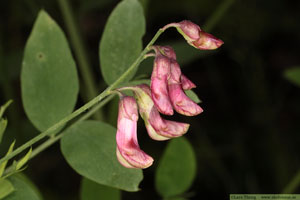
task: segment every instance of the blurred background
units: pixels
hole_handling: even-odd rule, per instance
[[[191,127],[186,137],[193,145],[197,158],[197,176],[192,186],[186,194],[189,199],[199,199],[204,196],[208,199],[228,199],[230,193],[281,193],[297,174],[300,167],[300,88],[286,79],[284,75],[286,70],[300,65],[299,47],[300,43],[300,2],[291,0],[282,1],[278,0],[200,0],[181,1],[177,0],[141,0],[146,15],[146,34],[144,38],[144,44],[148,43],[159,28],[171,22],[176,22],[187,19],[199,24],[202,29],[223,40],[225,45],[215,51],[198,51],[187,45],[178,33],[173,29],[166,31],[155,44],[167,44],[174,47],[183,72],[188,77],[198,86],[195,90],[202,102],[203,113],[196,117],[187,117],[175,116],[176,119],[190,123]],[[1,157],[15,137],[19,145],[30,139],[38,133],[25,116],[20,95],[20,72],[24,47],[39,10],[44,9],[61,26],[68,38],[70,37],[59,2],[54,0],[13,0],[2,1],[0,9],[0,105],[10,99],[15,100],[6,113],[9,123],[0,151]],[[32,160],[25,172],[38,187],[45,199],[79,199],[80,177],[68,165],[60,153],[59,144],[55,144]],[[98,54],[99,43],[104,26],[109,15],[119,1],[115,0],[69,0],[78,32],[90,63],[93,76],[99,92],[106,87],[101,77]],[[151,168],[144,170],[144,179],[140,187],[142,190],[136,193],[121,192],[124,200],[145,199],[160,199],[154,187],[154,176],[156,164]],[[139,140],[144,150],[158,160],[168,142],[154,142],[149,139],[141,123],[139,130]],[[153,59],[147,59],[140,68],[137,76],[146,77],[151,73]],[[111,109],[117,109],[115,100],[104,108],[109,114]],[[109,115],[106,120],[115,125],[116,115]],[[76,104],[81,105],[87,101],[82,96]],[[300,189],[295,187],[294,193],[299,193]],[[81,88],[81,95],[84,88],[84,84]]]

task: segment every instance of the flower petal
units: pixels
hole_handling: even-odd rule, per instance
[[[205,50],[211,50],[219,48],[224,42],[221,40],[208,33],[207,33],[200,29],[200,27],[192,22],[187,20],[185,20],[178,23],[173,23],[175,27],[176,27],[178,31],[186,40],[190,45],[198,49]]]
[[[134,98],[129,96],[126,96],[121,98],[119,105],[119,110],[117,128],[116,140],[117,144],[117,157],[121,164],[126,167],[133,168],[146,168],[152,165],[154,159],[148,155],[140,149],[137,138],[137,125],[138,115],[137,106],[136,102]]]
[[[168,86],[169,96],[174,109],[179,113],[188,116],[194,116],[199,114],[203,112],[202,108],[189,98],[186,95],[183,90],[180,78],[182,77],[182,76],[179,64],[175,61],[171,61],[171,74],[168,82]]]
[[[181,80],[182,88],[185,90],[189,90],[195,88],[196,88],[196,86],[192,81],[188,79],[185,75],[181,74]]]
[[[136,86],[136,87],[135,91],[134,91],[137,98],[137,102],[139,106],[139,110],[141,115],[144,120],[148,133],[151,138],[155,140],[166,140],[172,138],[181,136],[186,133],[189,127],[189,124],[178,122],[163,119],[160,115],[157,109],[154,105],[150,96],[150,89],[148,85],[143,84],[143,85]]]
[[[159,111],[160,112],[166,115],[173,115],[173,110],[172,105],[169,98],[168,91],[168,81],[167,81],[170,74],[170,61],[167,57],[160,55],[159,55],[155,58],[154,65],[154,66],[151,78],[151,96],[156,106]]]

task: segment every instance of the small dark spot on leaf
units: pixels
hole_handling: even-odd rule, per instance
[[[40,51],[37,55],[37,58],[41,60],[44,59],[45,55],[41,52]]]

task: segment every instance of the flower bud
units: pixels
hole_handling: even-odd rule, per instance
[[[174,109],[179,113],[183,115],[190,116],[194,116],[199,114],[203,112],[202,108],[193,101],[188,97],[186,95],[183,90],[181,82],[181,78],[182,76],[179,64],[175,61],[171,61],[171,73],[170,77],[168,81],[168,86],[169,96]]]
[[[137,138],[137,127],[138,113],[136,100],[132,97],[128,96],[122,96],[119,104],[119,108],[116,139],[117,145],[117,149],[116,151],[119,162],[124,166],[128,168],[146,168],[152,165],[154,159],[148,155],[140,149]]]
[[[181,136],[186,133],[189,127],[189,124],[178,122],[163,119],[160,115],[153,102],[151,98],[151,93],[150,89],[148,85],[143,84],[135,87],[134,92],[137,99],[137,102],[139,107],[139,111],[141,115],[144,120],[148,133],[151,138],[155,140],[166,140],[174,137],[178,137]]]
[[[156,106],[159,111],[160,112],[166,115],[173,115],[173,110],[172,105],[169,98],[168,91],[168,85],[167,87],[168,82],[168,78],[170,74],[170,59],[162,55],[157,53],[154,63],[153,71],[151,77],[151,95],[154,102]]]
[[[183,36],[190,45],[198,49],[205,50],[211,50],[219,48],[224,42],[221,40],[208,33],[207,33],[200,29],[200,27],[192,22],[187,20],[185,20],[174,24],[177,29],[179,33],[183,35]]]

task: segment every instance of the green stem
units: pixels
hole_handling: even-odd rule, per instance
[[[296,174],[292,179],[283,190],[282,193],[283,194],[290,194],[292,193],[299,187],[300,183],[300,170],[298,170],[298,172]]]
[[[203,26],[202,28],[207,32],[210,32],[212,29],[220,20],[223,16],[228,10],[235,1],[236,0],[223,0],[223,1],[215,10],[215,12],[214,12]]]
[[[37,147],[33,150],[29,159],[29,160],[33,158],[40,153],[59,140],[68,132],[65,130],[60,134],[56,135],[53,137],[51,137],[43,143]],[[110,95],[110,96],[103,100],[102,102],[95,106],[80,118],[74,123],[67,128],[68,129],[69,129],[79,122],[89,118],[92,115],[99,109],[102,107],[112,99],[115,95]],[[13,166],[11,164],[11,166],[7,168],[5,174],[7,174],[10,172],[11,172]]]
[[[127,71],[120,76],[115,82],[108,87],[101,93],[90,101],[81,107],[79,108],[69,115],[62,119],[58,122],[46,130],[19,147],[8,155],[4,156],[1,160],[0,158],[0,164],[5,161],[10,159],[20,153],[27,148],[31,146],[45,137],[50,135],[59,128],[85,111],[101,101],[103,101],[101,100],[112,93],[110,92],[114,89],[127,78],[127,76],[131,74],[131,73],[141,62],[144,58],[144,56],[150,49],[150,48],[154,43],[157,39],[164,31],[163,29],[159,29],[158,31],[152,39],[141,53],[140,55],[135,61],[127,70]]]
[[[76,25],[72,11],[71,7],[68,0],[58,0],[58,3],[62,13],[64,21],[66,25],[70,38],[70,40],[74,49],[78,62],[83,81],[86,88],[86,96],[82,97],[87,101],[91,99],[97,95],[97,90],[95,82],[94,77],[91,71],[90,72],[91,67],[89,63],[87,58],[87,54],[82,40],[80,36],[79,31]],[[103,117],[102,113],[98,112],[97,111],[94,115],[95,118],[99,120],[103,119]]]

